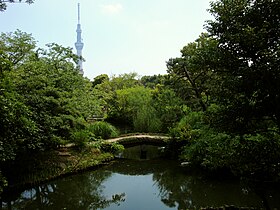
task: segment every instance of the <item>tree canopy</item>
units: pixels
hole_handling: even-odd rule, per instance
[[[7,8],[7,3],[23,3],[22,0],[17,0],[19,1],[15,0],[0,0],[0,11],[5,11]],[[24,3],[28,3],[29,4],[34,3],[34,0],[25,0]]]
[[[219,93],[219,102],[223,104],[227,110],[227,115],[232,117],[232,120],[236,122],[238,118],[240,124],[239,129],[245,126],[248,130],[252,121],[263,120],[268,118],[276,122],[280,127],[280,114],[279,109],[280,99],[279,95],[280,89],[280,61],[279,57],[280,35],[280,17],[279,13],[280,5],[280,1],[266,0],[261,0],[257,1],[251,0],[247,0],[233,1],[222,0],[211,3],[210,13],[214,16],[215,20],[207,22],[207,28],[211,36],[218,40],[218,49],[220,53],[219,61],[219,65],[215,70],[219,76],[223,79]]]
[[[191,102],[191,108],[176,126],[171,130],[171,134],[178,140],[184,139],[186,145],[181,156],[191,162],[211,169],[228,168],[233,172],[240,175],[257,177],[261,180],[270,179],[272,174],[279,180],[279,169],[278,164],[280,155],[279,151],[280,145],[279,131],[280,127],[280,85],[280,61],[279,57],[280,49],[280,2],[272,0],[219,0],[211,2],[209,11],[215,19],[206,22],[207,34],[202,34],[195,42],[187,44],[181,51],[182,57],[170,59],[167,63],[169,75],[179,78],[180,83],[189,88],[184,91],[189,96],[184,98]],[[200,103],[200,109],[195,108],[195,99]]]
[[[1,53],[0,57],[1,61],[1,78],[0,99],[1,106],[0,111],[1,115],[0,120],[0,125],[1,135],[0,139],[1,161],[12,159],[21,152],[37,149],[44,149],[50,146],[61,144],[63,140],[70,140],[71,132],[77,128],[82,129],[87,118],[94,114],[101,113],[101,107],[97,100],[96,96],[91,91],[92,85],[89,81],[81,76],[75,66],[75,62],[77,62],[77,56],[72,53],[72,49],[63,47],[56,44],[49,44],[47,50],[36,47],[36,43],[30,34],[19,31],[12,33],[2,33],[0,37]]]
[[[183,91],[188,95],[187,99],[192,102],[192,104],[198,103],[203,111],[206,111],[210,95],[211,89],[214,85],[210,84],[214,82],[215,78],[214,72],[217,55],[217,41],[205,33],[202,33],[198,39],[194,42],[190,43],[181,50],[182,56],[183,57],[171,59],[167,62],[168,73],[171,75],[177,75],[178,79],[182,81],[184,86],[188,87],[187,91]]]

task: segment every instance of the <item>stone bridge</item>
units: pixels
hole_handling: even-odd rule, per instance
[[[166,136],[162,135],[155,135],[143,134],[139,134],[137,135],[132,135],[120,137],[104,140],[105,143],[113,143],[115,142],[120,144],[124,146],[125,147],[130,147],[139,145],[144,144],[159,146],[165,146],[171,138],[171,137]],[[75,145],[74,143],[70,143],[65,145],[60,145],[60,148],[66,148],[75,147]],[[91,144],[95,142],[92,142],[88,144]]]
[[[157,135],[139,134],[141,135],[137,135],[125,136],[116,138],[105,140],[104,141],[108,143],[112,143],[116,142],[126,147],[129,147],[142,144],[156,145],[161,146],[166,145],[167,141],[171,139],[170,137],[161,135]]]

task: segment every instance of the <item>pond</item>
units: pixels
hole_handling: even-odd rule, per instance
[[[136,147],[126,150],[125,154],[120,154],[120,156],[128,156],[133,153],[133,159],[119,159],[105,166],[93,171],[86,172],[49,182],[21,192],[17,198],[9,201],[2,202],[2,209],[76,209],[104,209],[113,210],[118,209],[122,210],[151,209],[155,210],[174,209],[197,209],[203,207],[219,207],[227,205],[233,205],[237,207],[249,207],[269,209],[280,208],[280,194],[278,188],[271,186],[250,186],[241,184],[238,180],[222,177],[208,177],[199,172],[191,170],[181,166],[179,162],[173,160],[161,159],[153,155],[162,148],[151,147],[146,145],[145,147]],[[135,157],[135,153],[140,154]]]

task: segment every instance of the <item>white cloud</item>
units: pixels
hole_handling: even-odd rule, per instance
[[[123,8],[122,4],[118,3],[114,3],[116,4],[111,4],[103,5],[101,6],[102,10],[102,12],[106,13],[107,14],[116,14],[120,13],[123,9]]]

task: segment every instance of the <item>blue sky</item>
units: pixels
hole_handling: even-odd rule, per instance
[[[180,51],[187,43],[192,42],[204,31],[203,26],[206,20],[211,19],[210,15],[206,10],[209,6],[210,0],[78,0],[35,0],[35,3],[31,5],[23,4],[8,4],[8,9],[4,12],[0,12],[0,32],[12,32],[18,29],[31,34],[38,42],[38,46],[43,47],[48,43],[57,43],[68,47],[72,47],[75,52],[74,44],[76,40],[77,10],[77,3],[79,2],[81,6],[81,14],[82,36],[84,44],[83,55],[86,61],[83,65],[85,76],[91,79],[101,74],[116,75],[126,73],[135,72],[142,76],[147,75],[162,74],[166,74],[166,61],[171,58],[180,56]]]

